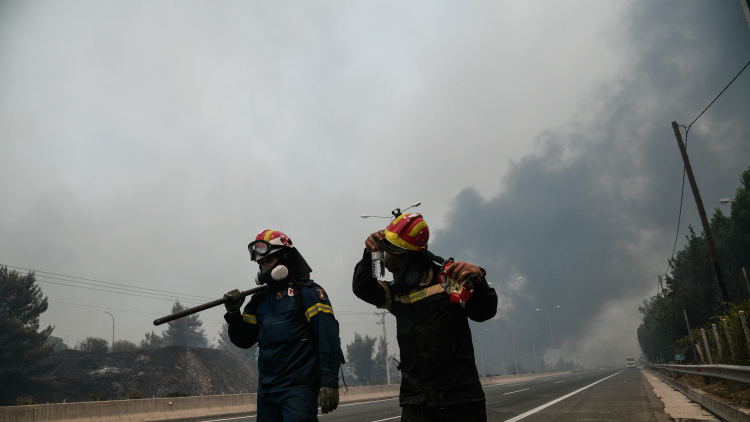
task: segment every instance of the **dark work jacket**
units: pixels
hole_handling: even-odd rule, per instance
[[[442,291],[409,304],[393,301],[390,310],[397,320],[397,337],[400,350],[402,379],[400,391],[400,405],[446,406],[469,402],[485,400],[475,361],[473,344],[468,319],[481,322],[490,319],[496,314],[498,299],[494,289],[489,287],[483,277],[464,307],[450,302],[448,294]],[[355,267],[353,281],[353,291],[358,298],[379,307],[386,307],[386,289],[372,277],[370,253],[365,252],[362,259]],[[436,285],[440,267],[434,264],[433,278],[429,285]]]
[[[244,309],[243,313],[225,314],[230,340],[239,348],[251,348],[257,341],[259,348],[258,370],[259,374],[258,394],[275,393],[297,388],[338,387],[338,373],[342,360],[338,324],[334,317],[331,305],[324,288],[307,279],[300,288],[304,313],[294,298],[294,286],[291,281],[284,288],[268,291],[254,295]]]

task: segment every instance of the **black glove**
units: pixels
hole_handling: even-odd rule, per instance
[[[230,299],[224,304],[228,313],[238,312],[244,302],[244,298],[241,295],[239,290],[235,289],[225,294],[224,298]]]
[[[321,412],[324,414],[331,412],[337,408],[339,401],[339,394],[338,387],[322,387],[319,392],[319,397],[318,401],[321,408]]]

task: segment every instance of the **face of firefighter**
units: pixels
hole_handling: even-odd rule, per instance
[[[395,275],[397,274],[401,275],[408,269],[410,261],[410,257],[407,255],[393,255],[385,251],[384,256],[384,265],[388,271]]]
[[[400,256],[392,255],[387,252],[384,255],[384,263],[387,269],[393,274],[394,280],[390,284],[390,288],[393,293],[403,293],[408,292],[417,287],[422,277],[422,273],[416,264],[410,256]]]
[[[268,272],[269,271],[275,266],[279,259],[276,255],[277,254],[273,254],[264,257],[257,260],[258,264],[260,264],[264,271],[262,272],[265,272],[267,267]]]

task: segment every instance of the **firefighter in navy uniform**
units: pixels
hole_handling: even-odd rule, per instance
[[[309,278],[311,269],[288,237],[280,231],[263,230],[249,246],[251,257],[261,267],[255,282],[269,285],[266,290],[253,296],[240,315],[239,310],[244,302],[237,289],[224,295],[234,300],[226,303],[225,319],[228,324],[228,334],[232,343],[241,348],[251,348],[257,341],[259,349],[258,367],[259,375],[257,406],[257,421],[317,421],[317,409],[319,403],[322,413],[328,413],[338,407],[338,371],[343,361],[338,328],[330,302],[324,289]]]
[[[366,240],[364,254],[354,269],[353,292],[361,299],[380,308],[389,310],[397,319],[397,336],[401,358],[399,366],[402,376],[399,401],[402,408],[401,422],[422,421],[487,421],[485,399],[475,362],[474,351],[468,319],[480,322],[488,320],[496,314],[498,299],[495,292],[486,282],[484,268],[464,262],[444,261],[426,250],[430,232],[421,214],[400,214],[383,230],[371,234]],[[389,283],[372,277],[371,256],[372,251],[384,251],[384,264],[394,277],[394,281]]]

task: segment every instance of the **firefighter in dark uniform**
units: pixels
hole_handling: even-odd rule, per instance
[[[239,311],[244,301],[237,290],[229,292],[226,296],[233,300],[227,303],[225,318],[228,324],[228,334],[232,343],[241,348],[251,348],[257,341],[259,349],[258,369],[257,421],[317,421],[318,403],[324,415],[338,407],[338,372],[343,359],[340,343],[338,324],[334,317],[330,301],[324,289],[309,279],[311,269],[286,235],[280,231],[263,230],[249,246],[251,257],[261,267],[255,282],[268,285],[266,290],[253,296],[241,315]]]
[[[475,362],[474,351],[468,319],[483,322],[495,316],[498,300],[496,293],[486,282],[484,268],[464,262],[444,261],[426,250],[430,232],[421,214],[399,214],[384,230],[372,234],[366,239],[364,255],[354,269],[353,292],[361,299],[380,308],[389,310],[397,319],[397,336],[401,358],[399,366],[402,376],[399,401],[402,408],[401,422],[422,421],[487,421],[485,399]],[[393,275],[395,281],[388,283],[373,276],[371,254],[375,251],[384,251],[384,265]]]

